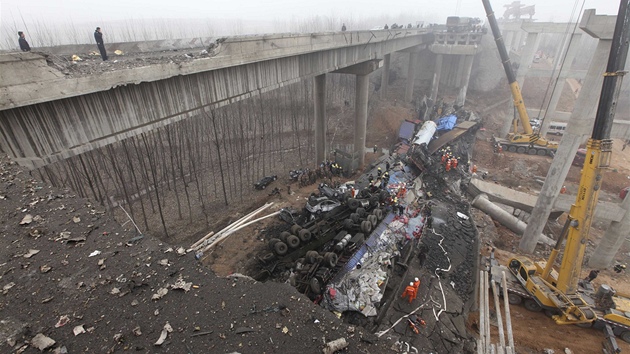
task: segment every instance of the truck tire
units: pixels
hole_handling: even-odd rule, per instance
[[[359,214],[355,213],[351,213],[350,215],[350,219],[355,223],[359,223],[360,218]]]
[[[540,305],[534,300],[532,299],[526,299],[523,303],[524,307],[528,310],[534,312],[540,312],[542,309]]]
[[[281,256],[285,255],[288,251],[288,245],[281,241],[279,241],[274,244],[274,250],[277,255]]]
[[[373,212],[373,214],[377,217],[378,221],[384,220],[383,219],[383,211],[380,209],[375,209]]]
[[[361,204],[357,199],[353,198],[349,198],[347,202],[347,207],[354,211],[361,206]]]
[[[344,228],[349,229],[353,228],[355,224],[352,219],[344,219],[343,223],[342,224]]]
[[[378,218],[374,215],[368,215],[367,219],[371,224],[373,230],[378,224]]]
[[[275,254],[271,252],[269,253],[267,253],[261,258],[264,263],[266,263],[270,262],[275,258]]]
[[[319,255],[317,252],[318,251],[308,251],[305,256],[305,257],[307,263],[312,264],[316,262]]]
[[[519,305],[521,304],[523,300],[521,296],[517,295],[518,294],[509,293],[508,296],[508,300],[509,304],[514,305]]]
[[[280,233],[279,238],[282,241],[286,243],[287,238],[291,235],[291,233],[286,231],[284,231]]]
[[[516,152],[522,154],[526,153],[527,150],[526,147],[520,146],[521,147],[517,147],[516,151],[518,151]]]
[[[300,238],[294,235],[291,235],[287,237],[286,241],[287,245],[291,248],[295,248],[299,247],[300,243]]]
[[[529,148],[527,152],[529,156],[530,155],[536,155],[537,153],[537,149],[533,148]]]
[[[366,220],[364,220],[361,224],[361,231],[362,231],[367,234],[369,234],[371,231],[372,230],[372,226],[370,222]]]
[[[538,149],[537,154],[539,156],[545,156],[547,155],[547,151],[544,149]]]
[[[302,228],[300,225],[294,224],[296,225],[292,225],[290,229],[291,233],[297,235]]]
[[[367,213],[365,209],[366,208],[361,207],[356,209],[356,213],[359,214],[360,217],[364,217],[368,214]]]
[[[514,146],[511,145],[507,147],[507,150],[510,152],[516,152],[517,150],[518,149]]]
[[[381,190],[379,194],[379,197],[381,202],[385,202],[390,196],[389,192],[388,192],[385,190]]]
[[[374,207],[378,206],[379,204],[379,197],[375,195],[371,197],[370,198],[370,205]]]
[[[310,241],[312,236],[310,231],[306,229],[301,229],[303,230],[299,230],[298,236],[299,238],[302,242],[306,242]]]
[[[331,269],[335,267],[338,261],[338,255],[332,252],[327,252],[326,254],[325,252],[324,258],[323,265]]]
[[[628,343],[630,343],[630,331],[623,331],[619,336],[622,340]]]
[[[275,243],[280,242],[281,242],[281,240],[277,238],[273,238],[268,241],[268,243],[269,249],[273,251],[274,249]]]

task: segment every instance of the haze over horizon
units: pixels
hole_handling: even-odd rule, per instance
[[[464,16],[486,18],[481,0],[442,0],[438,5],[427,0],[401,0],[393,2],[369,0],[348,0],[341,2],[334,0],[321,0],[317,2],[298,2],[287,0],[271,0],[264,2],[249,0],[234,0],[227,2],[192,0],[180,2],[175,6],[163,0],[113,0],[96,4],[82,0],[66,0],[59,2],[47,0],[1,0],[0,5],[0,47],[9,48],[17,46],[16,30],[24,30],[34,46],[80,43],[89,43],[94,26],[102,26],[109,41],[145,40],[162,38],[183,38],[180,36],[225,35],[295,31],[301,32],[338,30],[341,23],[346,23],[349,30],[358,29],[364,30],[387,23],[414,24],[418,21],[429,23],[445,23],[447,16]],[[619,5],[619,0],[525,0],[520,4],[537,6],[534,18],[539,21],[567,22],[577,20],[582,3],[584,9],[595,8],[598,14],[616,15]],[[491,0],[495,12],[499,18],[513,0]],[[146,33],[134,37],[129,37],[141,31]]]

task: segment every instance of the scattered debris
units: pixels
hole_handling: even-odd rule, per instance
[[[29,251],[25,254],[22,256],[25,258],[30,258],[35,255],[39,253],[40,251],[41,250],[29,249]]]
[[[158,289],[157,293],[152,295],[152,300],[158,300],[160,299],[168,293],[168,290],[165,288],[162,288]]]
[[[166,324],[164,326],[159,338],[153,345],[160,346],[164,343],[168,335],[168,333],[172,332],[173,330],[171,326],[167,321]]]
[[[21,225],[30,224],[33,220],[33,216],[30,214],[28,214],[23,217],[24,218],[20,221],[19,225]]]
[[[70,320],[69,316],[65,315],[64,315],[60,317],[58,321],[55,325],[55,328],[59,328],[67,324]]]
[[[47,265],[43,265],[41,266],[40,267],[40,271],[41,273],[45,273],[49,272],[52,268],[51,266]]]
[[[92,253],[90,253],[88,257],[93,257],[101,254],[102,252],[98,250],[93,251]]]
[[[13,282],[11,282],[3,286],[3,291],[1,292],[6,295],[10,289],[14,287],[16,284]]]
[[[186,291],[184,292],[188,292],[190,289],[192,285],[192,282],[186,282],[181,278],[179,278],[175,283],[170,285],[171,289],[180,289]]]
[[[327,343],[326,342],[326,346],[323,351],[324,354],[332,354],[338,351],[345,349],[348,345],[348,344],[345,338],[340,338]]]
[[[75,223],[75,224],[81,222],[81,221],[80,217],[76,216],[71,220]]]
[[[86,333],[86,331],[83,326],[84,325],[77,325],[79,326],[75,326],[73,330],[74,335],[76,336],[83,333]]]
[[[136,326],[138,327],[135,327],[132,331],[134,335],[138,337],[142,335],[142,332],[140,326]]]
[[[31,340],[31,345],[41,351],[43,351],[52,346],[56,343],[56,341],[46,336],[41,333],[39,333],[32,339]]]

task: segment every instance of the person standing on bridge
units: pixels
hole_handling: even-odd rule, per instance
[[[25,36],[23,32],[22,31],[18,31],[19,41],[18,39],[19,43],[20,49],[25,52],[27,52],[31,51],[29,44],[25,38]]]
[[[96,41],[97,46],[99,50],[103,61],[107,61],[108,59],[103,39],[103,35],[100,27],[96,27],[96,29],[94,33],[94,37]]]

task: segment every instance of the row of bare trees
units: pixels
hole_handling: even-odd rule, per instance
[[[254,191],[252,185],[263,176],[277,174],[282,182],[289,170],[301,166],[313,165],[313,103],[312,80],[306,80],[287,87],[262,94],[221,108],[200,110],[197,116],[41,168],[37,172],[43,180],[55,186],[70,188],[80,195],[97,201],[110,208],[121,206],[126,208],[139,226],[167,239],[175,233],[181,239],[207,227],[213,220],[215,212],[242,203],[249,205],[250,196]],[[354,77],[350,75],[328,75],[329,94],[327,101],[329,110],[348,105],[354,98]]]

